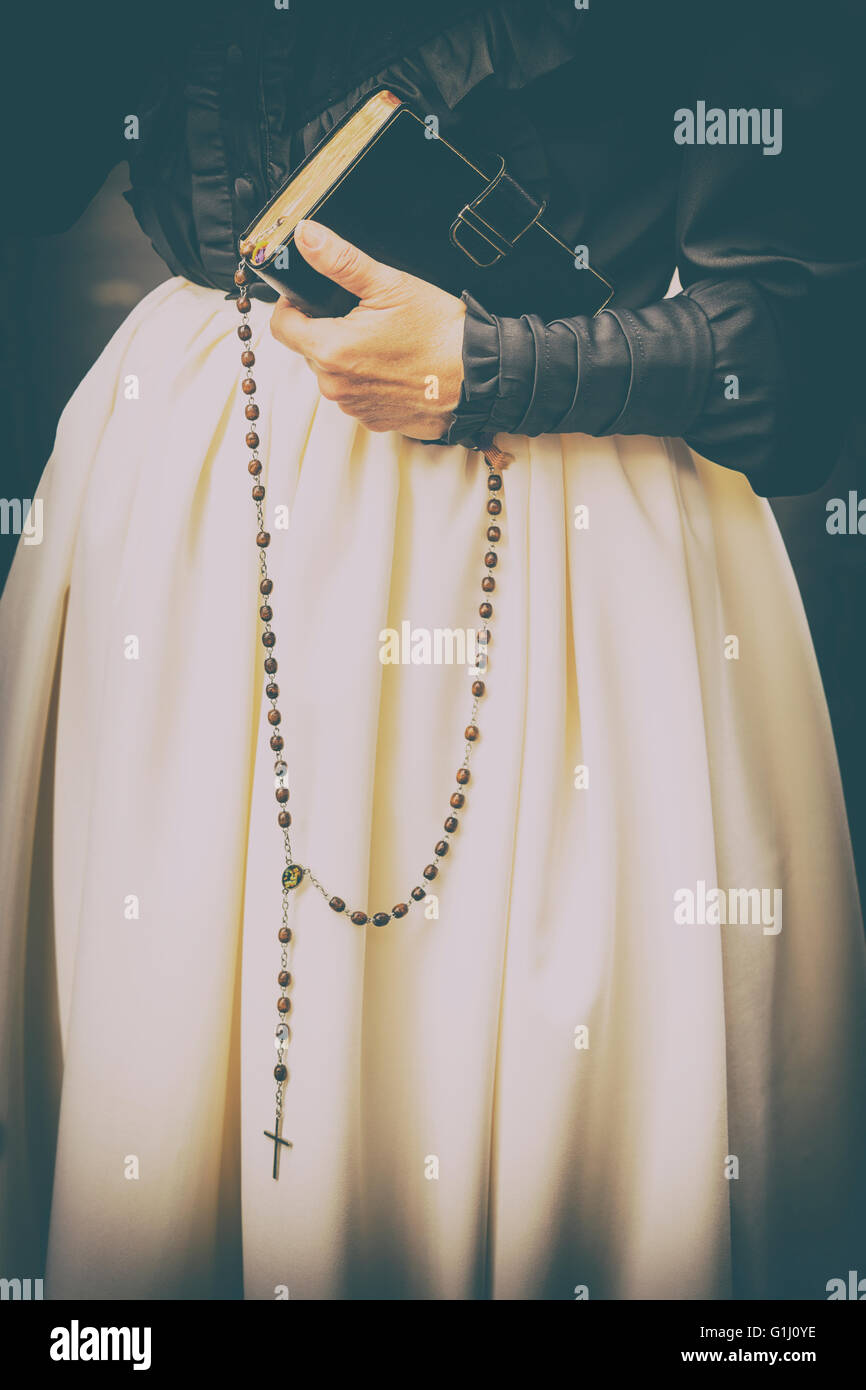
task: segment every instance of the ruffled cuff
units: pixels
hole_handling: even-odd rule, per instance
[[[499,319],[489,313],[465,290],[461,296],[466,306],[463,345],[464,379],[459,403],[443,442],[473,448],[485,446],[497,431],[512,432],[525,414],[534,375],[535,350],[532,335],[523,319]]]

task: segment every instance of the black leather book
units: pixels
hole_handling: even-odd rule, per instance
[[[545,319],[599,312],[613,295],[612,286],[543,224],[543,208],[508,173],[500,156],[487,158],[484,168],[431,131],[429,124],[389,90],[381,88],[368,95],[313,149],[240,238],[240,253],[246,265],[265,282],[312,316],[343,316],[358,300],[310,267],[292,242],[294,228],[304,216],[320,222],[377,260],[406,271],[457,295],[466,289],[491,313],[513,317],[532,312]]]

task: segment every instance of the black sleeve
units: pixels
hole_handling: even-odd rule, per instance
[[[759,105],[781,110],[781,152],[765,155],[756,145],[684,146],[677,214],[678,267],[683,293],[639,309],[613,305],[594,318],[579,317],[543,324],[538,318],[496,319],[468,296],[464,349],[465,389],[447,440],[470,443],[497,430],[532,435],[554,432],[680,436],[705,457],[746,474],[759,495],[785,495],[815,490],[831,472],[851,418],[866,297],[866,243],[862,204],[860,86],[852,59],[863,30],[832,5],[814,12],[807,27],[792,9],[782,30],[768,24],[765,36],[739,31],[749,59],[732,61],[732,50],[696,67],[702,76],[687,89],[724,110]]]

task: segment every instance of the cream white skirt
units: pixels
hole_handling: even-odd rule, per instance
[[[682,442],[649,438],[499,437],[510,452],[488,678],[465,813],[428,905],[378,931],[335,915],[307,880],[292,898],[293,1011],[280,1180],[272,1180],[276,1001],[283,857],[264,707],[255,519],[246,464],[236,311],[221,295],[172,278],[132,312],[67,405],[41,485],[43,543],[20,545],[2,605],[2,962],[3,1276],[45,1276],[48,1298],[571,1299],[827,1297],[826,1282],[862,1266],[866,993],[862,928],[832,731],[798,591],[770,509],[741,476],[698,459]],[[270,338],[267,306],[253,306],[279,671],[296,859],[353,906],[376,911],[408,897],[442,832],[470,705],[466,664],[382,664],[383,633],[476,627],[484,544],[485,467],[477,454],[367,432],[320,397],[308,367]]]

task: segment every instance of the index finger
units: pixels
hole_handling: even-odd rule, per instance
[[[333,320],[310,318],[284,298],[280,298],[274,309],[270,321],[272,334],[288,348],[316,361],[324,347],[333,325]]]

